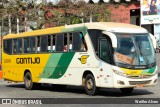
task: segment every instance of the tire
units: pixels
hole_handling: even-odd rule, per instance
[[[156,48],[156,53],[160,53],[160,48]]]
[[[32,76],[30,72],[27,72],[24,76],[24,82],[25,88],[26,90],[30,90],[34,89],[34,84],[32,80]]]
[[[125,95],[130,95],[132,92],[134,88],[120,88],[121,92]]]
[[[159,49],[157,47],[156,49],[156,53],[159,53]]]
[[[88,74],[85,79],[85,86],[84,86],[86,94],[93,96],[94,95],[98,93],[98,88],[96,87],[95,80],[94,76],[92,74]]]

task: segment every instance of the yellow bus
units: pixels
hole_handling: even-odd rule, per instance
[[[153,36],[149,34],[147,30],[141,27],[133,25],[120,23],[106,22],[95,22],[93,23],[87,23],[63,26],[39,30],[17,34],[10,34],[3,37],[2,64],[3,77],[5,80],[17,82],[24,82],[25,87],[28,91],[34,88],[39,84],[44,83],[53,84],[53,87],[59,87],[63,88],[67,85],[83,86],[85,90],[88,95],[93,95],[97,93],[99,88],[119,88],[123,94],[130,94],[134,88],[139,87],[144,87],[155,86],[157,83],[157,72],[156,59],[154,50],[155,46],[155,40]]]

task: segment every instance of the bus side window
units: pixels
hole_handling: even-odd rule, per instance
[[[16,45],[17,43],[16,44],[17,40],[18,39],[13,39],[13,53],[17,53]]]
[[[41,36],[40,39],[41,37],[40,44],[40,52],[47,52],[48,39],[48,37],[46,36]]]
[[[88,32],[90,38],[95,51],[96,55],[98,55],[98,38],[101,37],[102,33],[102,31],[100,30],[93,29],[89,29]]]
[[[56,37],[56,52],[63,52],[64,48],[64,35],[62,34],[57,34]]]
[[[74,34],[73,32],[73,40],[72,38],[73,42],[72,40],[73,46],[73,51],[86,51],[87,49],[87,47],[84,40],[83,34],[79,32],[75,32]]]
[[[109,63],[112,63],[111,58],[111,44],[110,40],[106,37],[105,36],[101,38],[99,38],[99,58]]]
[[[40,37],[38,35],[37,40],[36,44],[37,42],[36,46],[37,44],[37,53],[40,53]]]
[[[30,37],[30,53],[35,53],[36,51],[36,37]]]
[[[72,33],[70,33],[69,36],[69,51],[70,51],[74,50],[72,48]]]
[[[29,38],[24,38],[24,53],[29,53],[30,49],[29,48]]]
[[[47,52],[51,52],[51,35],[48,35],[48,43],[47,48]]]
[[[22,38],[18,39],[14,39],[13,42],[13,53],[22,53]]]
[[[67,52],[68,51],[67,38],[67,34],[65,34],[64,37],[64,41],[63,52]]]
[[[22,53],[22,38],[18,39],[18,48],[17,46],[18,50],[18,53]]]
[[[52,52],[55,52],[55,35],[52,35]]]
[[[12,39],[8,39],[10,40],[4,40],[4,49],[5,53],[12,54]]]

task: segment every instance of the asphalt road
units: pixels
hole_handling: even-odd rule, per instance
[[[119,89],[101,89],[100,93],[98,95],[94,96],[90,96],[86,95],[82,87],[71,86],[67,86],[66,89],[62,90],[54,90],[51,85],[47,85],[45,84],[43,85],[39,88],[35,90],[25,90],[23,83],[7,83],[6,81],[0,80],[0,98],[82,98],[80,99],[87,98],[160,98],[160,82],[154,87],[137,88],[133,91],[131,95],[125,96],[122,94],[121,93]],[[160,68],[160,53],[158,54],[157,55],[157,63],[159,68]],[[74,107],[74,105],[60,105],[63,107]],[[158,81],[160,81],[160,70],[159,70],[158,77]],[[92,105],[92,107],[96,107],[98,106]],[[86,106],[84,105],[78,105],[81,106]],[[149,107],[148,105],[144,107]],[[103,105],[99,106],[102,107],[103,107]],[[88,106],[90,106],[89,104]],[[16,107],[18,107],[17,105]]]

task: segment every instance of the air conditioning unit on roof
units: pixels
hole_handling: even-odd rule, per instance
[[[120,2],[122,0],[113,0],[116,2]]]
[[[110,0],[102,0],[106,3],[110,2]]]

